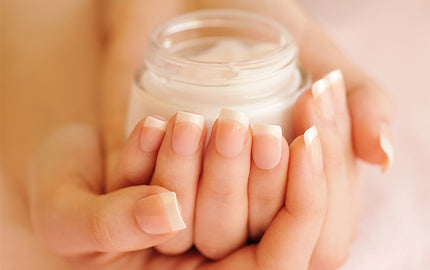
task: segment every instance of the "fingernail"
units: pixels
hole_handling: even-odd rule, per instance
[[[165,192],[143,198],[137,202],[135,213],[138,223],[142,230],[149,234],[163,234],[182,230],[187,227],[181,216],[175,192]]]
[[[148,116],[143,123],[142,129],[140,137],[140,145],[141,149],[145,152],[151,152],[155,151],[159,148],[164,137],[167,125],[167,122],[160,119],[155,118],[151,116]]]
[[[330,86],[331,87],[335,102],[334,106],[340,111],[344,111],[347,109],[346,94],[346,90],[345,86],[344,77],[342,71],[338,69],[337,69],[330,72],[324,77],[328,82]]]
[[[312,163],[317,170],[322,170],[323,167],[322,156],[321,144],[320,143],[318,131],[316,127],[317,126],[313,126],[304,132],[304,140],[306,148],[310,151]]]
[[[215,145],[217,152],[223,156],[228,157],[232,157],[236,156],[242,152],[245,142],[248,130],[248,126],[249,124],[247,115],[244,113],[228,109],[222,109],[218,121],[217,128],[215,136]]]
[[[200,143],[204,122],[205,121],[203,116],[197,114],[181,111],[177,115],[172,137],[172,147],[175,152],[180,155],[189,155],[195,153]]]
[[[328,90],[330,86],[328,81],[324,78],[315,82],[312,86],[312,93],[313,99],[315,103],[318,116],[325,120],[330,120],[334,119],[334,115],[335,113],[331,96]]]
[[[253,124],[252,127],[253,138],[252,143],[252,157],[256,166],[261,169],[269,170],[274,168],[278,165],[281,158],[282,152],[282,127],[275,125],[269,125]]]
[[[380,146],[384,153],[385,153],[386,159],[382,162],[381,167],[381,171],[384,173],[388,171],[392,165],[394,158],[394,151],[392,143],[390,138],[388,135],[388,128],[384,126],[382,126],[380,132],[380,141],[379,139]]]

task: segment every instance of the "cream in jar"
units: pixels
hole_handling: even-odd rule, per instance
[[[127,134],[129,134],[138,121],[148,115],[160,115],[169,119],[176,111],[185,110],[193,111],[204,116],[209,128],[218,116],[221,108],[227,108],[246,113],[252,123],[272,124],[282,126],[284,135],[287,139],[292,139],[291,109],[299,94],[309,84],[309,79],[299,67],[297,61],[298,49],[291,35],[283,26],[268,18],[256,14],[234,10],[206,10],[186,14],[172,19],[157,27],[151,35],[146,54],[144,65],[136,74],[131,93],[127,126]]]

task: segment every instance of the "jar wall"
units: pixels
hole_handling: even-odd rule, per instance
[[[279,24],[265,17],[247,12],[231,10],[210,10],[196,12],[177,17],[161,25],[155,29],[150,39],[144,65],[136,74],[131,91],[126,132],[127,136],[139,120],[148,115],[160,115],[168,119],[179,110],[188,110],[201,114],[206,118],[209,128],[217,117],[221,108],[229,108],[247,113],[251,123],[275,124],[282,126],[284,135],[288,139],[292,139],[291,108],[298,96],[309,84],[309,79],[297,62],[298,50],[293,38],[288,31]]]

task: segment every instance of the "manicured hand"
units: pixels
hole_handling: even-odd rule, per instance
[[[242,214],[233,220],[230,211],[219,219],[219,213],[212,211],[219,207],[241,208],[247,201],[236,204],[233,197],[226,197],[225,206],[220,199],[228,193],[214,193],[205,201],[199,196],[200,192],[222,191],[227,182],[210,182],[218,179],[211,173],[221,164],[227,168],[246,165],[238,172],[243,175],[247,164],[241,156],[250,158],[251,133],[245,126],[242,135],[236,138],[243,140],[243,150],[234,149],[235,156],[219,157],[216,149],[208,151],[203,165],[201,160],[204,141],[205,126],[200,124],[199,117],[179,114],[170,119],[165,134],[163,121],[147,118],[140,123],[128,138],[113,176],[108,177],[103,174],[103,157],[100,147],[100,141],[95,129],[85,126],[70,126],[55,133],[42,147],[33,164],[32,181],[30,188],[30,210],[35,232],[51,251],[67,259],[78,269],[193,269],[200,268],[231,269],[307,269],[320,233],[326,211],[327,187],[323,164],[325,158],[321,148],[320,138],[317,128],[313,127],[294,140],[290,147],[289,166],[286,188],[286,198],[280,199],[280,208],[258,242],[254,244],[242,244],[220,242],[217,238],[228,239],[231,235],[231,229],[247,231],[242,225]],[[223,115],[217,124],[226,130],[214,129],[213,136],[221,136],[209,142],[209,148],[223,147],[216,141],[226,136],[233,136],[231,127],[243,124]],[[193,233],[192,210],[196,203],[195,237],[198,249],[207,256],[213,257],[224,256],[221,260],[209,261],[197,251],[191,251],[174,256],[166,256],[165,253],[179,253],[189,247],[188,239]],[[199,219],[216,221],[221,227],[211,226],[206,228],[208,232],[217,233],[218,238],[211,237],[200,228]],[[213,190],[204,185],[197,187],[198,173],[203,166],[202,181],[214,186]],[[262,138],[268,134],[256,132],[254,141],[279,138]],[[278,166],[284,166],[288,159],[287,154],[279,159]],[[214,245],[199,245],[199,237],[206,239]],[[279,158],[279,152],[273,151],[269,158],[275,160]],[[104,191],[105,179],[117,179],[105,185],[111,192]],[[283,139],[282,148],[285,154],[287,145]],[[231,191],[239,194],[243,190],[238,188]],[[151,182],[170,187],[166,188],[151,184]],[[270,181],[286,179],[282,178],[264,179]],[[276,167],[268,170],[276,175]],[[256,200],[254,204],[261,207],[261,201]],[[235,169],[227,169],[226,172],[235,173]],[[262,181],[257,175],[252,179]],[[263,194],[269,190],[262,189]]]

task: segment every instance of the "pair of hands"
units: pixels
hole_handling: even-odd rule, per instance
[[[135,64],[132,59],[136,50],[126,50],[140,43],[130,37],[137,36],[131,24],[113,29],[106,49],[103,87],[106,91],[104,112],[115,112],[117,107],[121,113],[105,113],[103,137],[94,126],[71,126],[58,132],[43,146],[34,171],[30,199],[32,219],[38,234],[53,251],[68,258],[79,267],[112,269],[152,267],[158,269],[181,265],[186,269],[201,267],[238,268],[276,268],[299,269],[331,269],[338,266],[345,260],[350,243],[354,236],[359,205],[360,183],[356,170],[355,157],[377,164],[388,164],[391,160],[388,126],[391,115],[391,105],[382,91],[373,82],[344,58],[313,23],[293,24],[284,20],[275,14],[270,14],[284,22],[294,33],[302,49],[301,60],[314,78],[319,78],[335,66],[344,69],[348,91],[347,102],[339,102],[338,90],[343,87],[330,86],[331,103],[336,104],[335,117],[320,108],[327,98],[314,99],[310,91],[304,94],[296,106],[294,127],[299,135],[314,124],[317,126],[318,134],[311,147],[306,147],[301,135],[288,148],[284,140],[277,174],[275,169],[256,170],[254,157],[258,156],[258,136],[247,130],[247,138],[240,159],[242,170],[237,182],[229,181],[238,187],[229,191],[241,193],[238,203],[231,200],[224,205],[213,196],[201,196],[212,189],[197,187],[197,180],[202,168],[201,184],[216,182],[217,168],[223,168],[224,173],[232,173],[209,158],[217,153],[216,149],[204,155],[204,163],[199,162],[197,156],[202,157],[202,145],[198,146],[191,159],[182,157],[177,160],[181,166],[171,168],[174,149],[169,153],[169,134],[173,135],[174,117],[169,123],[158,154],[155,141],[153,151],[134,168],[127,168],[135,157],[146,156],[140,150],[141,124],[128,140],[121,158],[117,158],[116,151],[122,143],[121,121],[110,116],[124,114],[123,106],[115,106],[111,99],[123,101],[128,96],[117,91],[126,89]],[[168,191],[176,191],[188,229],[177,234],[155,235],[145,233],[136,216],[136,205],[141,198]],[[157,245],[159,250],[170,253],[182,250],[194,242],[204,255],[214,258],[227,254],[222,260],[208,262],[197,252],[167,257],[148,247]],[[217,209],[220,205],[224,207],[222,214],[227,210],[227,214],[242,209],[233,222],[224,222],[206,210]],[[194,190],[184,195],[171,174],[185,169],[181,178],[194,185]],[[288,13],[299,22],[306,20],[296,5],[290,3],[287,9],[275,9]],[[313,154],[320,143],[322,151],[323,174],[314,171],[313,162],[320,154]],[[222,240],[221,255],[209,248],[217,240]],[[246,245],[243,240],[250,236],[258,239],[265,232],[258,244]],[[268,201],[275,204],[263,215],[258,209]],[[134,186],[146,183],[168,187]],[[130,56],[118,55],[119,51],[130,51]],[[233,160],[227,159],[222,165],[234,164]],[[273,186],[259,180],[272,180]],[[126,149],[134,149],[138,153],[129,153]],[[125,16],[131,21],[138,16]],[[196,222],[189,222],[194,213]],[[197,198],[194,204],[190,202],[190,198]],[[318,52],[311,44],[318,44]],[[224,229],[219,224],[228,224]],[[120,131],[115,136],[113,130]]]
[[[37,160],[32,189],[31,211],[36,231],[54,252],[66,256],[79,268],[130,269],[159,269],[180,265],[185,269],[201,268],[230,269],[335,269],[347,259],[349,247],[355,236],[359,215],[360,182],[351,137],[351,126],[343,78],[340,72],[334,71],[316,83],[300,97],[294,109],[294,126],[298,136],[289,146],[276,126],[257,125],[250,129],[245,115],[224,109],[213,128],[205,153],[204,148],[207,128],[201,115],[181,111],[167,122],[153,117],[147,117],[138,124],[126,142],[113,177],[103,177],[103,162],[98,136],[93,128],[82,126],[70,126],[60,131],[48,140]],[[199,251],[186,252],[194,244]],[[248,244],[250,239],[256,244]]]

